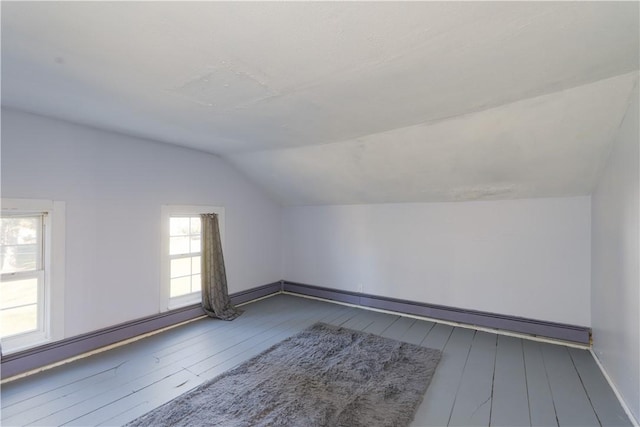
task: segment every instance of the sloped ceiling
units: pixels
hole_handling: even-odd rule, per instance
[[[582,195],[591,191],[631,97],[637,95],[639,59],[639,11],[637,2],[421,2],[350,3],[66,2],[2,2],[2,105],[9,107],[211,152],[228,159],[285,204],[311,204],[440,201]]]

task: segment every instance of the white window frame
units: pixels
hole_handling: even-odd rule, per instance
[[[34,199],[12,199],[2,198],[0,202],[1,213],[8,216],[32,214],[37,215],[43,215],[42,246],[42,273],[38,304],[39,330],[7,337],[1,340],[3,354],[9,354],[64,338],[64,293],[65,271],[65,203],[61,201]]]
[[[170,293],[171,282],[170,273],[171,256],[169,250],[170,242],[169,236],[170,222],[170,218],[174,216],[196,216],[206,213],[214,213],[218,215],[218,220],[223,250],[225,246],[225,207],[217,206],[189,205],[163,205],[161,209],[162,238],[161,251],[161,278],[160,301],[160,311],[162,312],[194,304],[201,302],[201,292],[196,292],[171,298]]]

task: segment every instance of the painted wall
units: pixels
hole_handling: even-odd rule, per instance
[[[590,326],[590,197],[471,202],[408,204],[354,205],[284,208],[284,239],[283,260],[284,279],[314,285],[410,300],[586,326]]]
[[[107,132],[10,110],[2,109],[2,197],[52,199],[66,202],[66,245],[65,336],[71,336],[159,312],[161,218],[161,204],[225,206],[226,219],[225,259],[230,293],[281,280],[279,244],[281,237],[281,207],[227,163],[210,154]]]
[[[636,418],[640,420],[640,302],[639,243],[640,237],[639,180],[640,146],[638,94],[636,86],[635,95],[620,128],[606,167],[592,196],[592,314],[594,350]]]

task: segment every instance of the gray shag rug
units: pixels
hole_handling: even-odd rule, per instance
[[[406,426],[411,422],[430,382],[441,356],[441,351],[397,341],[358,331],[319,323],[279,343],[235,368],[131,422],[128,426],[300,426]]]

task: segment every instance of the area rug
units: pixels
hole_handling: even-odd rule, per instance
[[[406,426],[411,422],[430,382],[441,356],[441,351],[397,341],[358,331],[319,323],[273,346],[252,359],[131,422],[128,426],[307,426]]]

